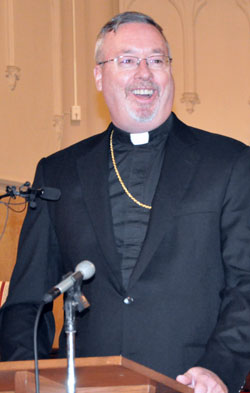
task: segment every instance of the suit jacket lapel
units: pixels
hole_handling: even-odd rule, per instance
[[[106,263],[109,270],[111,279],[120,291],[122,287],[122,283],[120,267],[120,258],[116,248],[115,240],[113,230],[113,225],[108,186],[109,160],[109,132],[107,131],[99,142],[83,156],[79,158],[77,164],[79,176],[82,188],[82,194],[88,210],[89,215],[104,256],[104,263]]]
[[[132,287],[144,271],[167,231],[171,229],[171,221],[177,212],[182,197],[183,197],[192,177],[199,159],[199,155],[196,150],[196,138],[189,128],[175,118],[173,129],[168,138],[166,149],[166,153],[163,164],[160,178],[152,205],[151,215],[147,233],[139,258],[130,279],[129,288]],[[120,292],[124,292],[122,285],[122,281],[120,267],[120,257],[116,248],[108,187],[109,139],[109,132],[105,132],[100,138],[99,143],[95,144],[84,156],[79,158],[77,164],[82,190],[82,194],[92,221],[93,226],[104,256],[104,260],[110,273],[110,277],[116,287]]]
[[[130,289],[143,272],[154,254],[167,231],[171,229],[171,220],[178,211],[178,207],[185,192],[189,185],[195,170],[197,163],[199,159],[199,155],[196,150],[196,138],[190,131],[188,127],[175,118],[173,129],[170,134],[166,146],[166,152],[159,181],[152,205],[152,209],[147,233],[138,261],[131,276],[129,285]]]

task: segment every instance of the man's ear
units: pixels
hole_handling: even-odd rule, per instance
[[[102,66],[100,65],[96,65],[94,69],[94,75],[96,87],[98,91],[102,91]]]

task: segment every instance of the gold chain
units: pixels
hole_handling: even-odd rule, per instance
[[[140,202],[134,197],[132,195],[128,190],[123,181],[119,173],[115,160],[114,152],[113,147],[113,135],[114,131],[113,129],[110,135],[110,147],[112,162],[118,179],[124,191],[130,199],[140,206],[146,209],[152,209],[152,206],[144,204]]]

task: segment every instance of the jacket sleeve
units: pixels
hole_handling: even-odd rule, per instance
[[[215,372],[226,383],[229,388],[230,393],[234,393],[239,391],[240,387],[244,384],[244,380],[250,370],[250,149],[246,148],[241,154],[234,166],[232,171],[225,195],[221,215],[221,250],[223,258],[225,275],[225,286],[222,295],[221,309],[216,327],[207,345],[206,352],[202,359],[198,362],[197,366],[202,366]]]
[[[52,286],[61,279],[60,264],[60,254],[56,234],[50,219],[47,203],[46,200],[36,199],[37,207],[33,209],[29,206],[21,232],[19,243],[17,260],[10,283],[9,294],[6,302],[1,311],[1,331],[0,338],[1,360],[21,360],[33,358],[33,330],[37,309],[45,292]],[[54,321],[52,313],[52,306],[48,305],[44,309],[39,327],[38,338],[38,346],[41,357],[47,357],[53,342],[54,332]],[[38,164],[34,184],[34,188],[38,188],[46,186],[45,181],[43,178],[42,161]]]

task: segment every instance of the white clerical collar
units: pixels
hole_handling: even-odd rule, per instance
[[[149,132],[144,132],[140,133],[130,133],[130,139],[133,145],[140,145],[147,144],[149,141]]]

